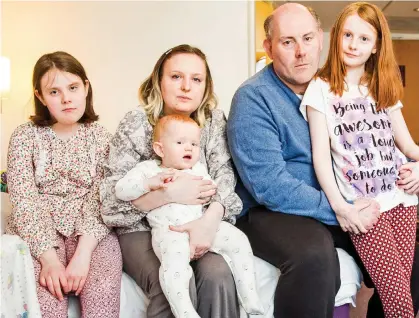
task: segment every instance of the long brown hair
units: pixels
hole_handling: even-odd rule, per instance
[[[163,105],[164,103],[160,85],[163,73],[164,65],[166,61],[175,55],[184,53],[196,55],[202,59],[205,64],[206,71],[205,90],[202,102],[197,109],[191,114],[191,118],[195,120],[201,128],[205,124],[206,119],[210,117],[211,110],[217,107],[217,100],[214,92],[213,81],[207,60],[205,54],[199,49],[186,44],[183,44],[172,48],[163,53],[155,65],[151,74],[141,85],[139,89],[139,99],[146,112],[151,125],[155,126],[159,118],[163,116]]]
[[[391,35],[385,16],[379,8],[373,4],[362,2],[357,2],[346,6],[340,14],[331,31],[329,55],[325,64],[318,73],[317,76],[329,83],[333,93],[342,96],[344,90],[346,71],[346,67],[343,61],[342,40],[343,27],[346,20],[349,16],[356,14],[362,19],[374,27],[377,33],[376,48],[376,53],[371,55],[365,64],[365,73],[361,79],[361,83],[367,85],[370,95],[374,98],[377,103],[377,109],[381,109],[393,106],[402,98],[403,90],[400,73],[393,51]]]
[[[50,126],[57,122],[51,115],[49,111],[35,95],[36,89],[42,96],[41,80],[44,75],[51,70],[56,69],[60,71],[70,73],[80,77],[83,83],[89,81],[88,92],[86,99],[86,108],[84,114],[78,121],[80,123],[89,123],[99,120],[93,108],[93,97],[92,86],[81,63],[71,55],[65,52],[59,51],[46,54],[39,58],[34,67],[32,82],[33,84],[33,94],[35,109],[35,115],[29,117],[33,123],[39,126]]]

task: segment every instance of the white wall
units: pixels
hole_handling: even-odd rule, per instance
[[[82,62],[86,69],[94,90],[95,109],[100,116],[100,122],[113,133],[119,121],[127,111],[137,105],[137,90],[140,84],[151,71],[159,56],[170,47],[183,43],[197,46],[205,52],[208,58],[221,108],[228,112],[232,96],[239,85],[248,77],[249,63],[248,14],[248,3],[244,1],[235,2],[217,1],[190,1],[80,2],[35,2],[7,1],[2,3],[1,21],[2,39],[2,55],[10,58],[12,66],[11,90],[7,99],[3,101],[3,113],[1,119],[2,142],[1,151],[1,168],[5,167],[8,140],[15,127],[24,122],[32,112],[31,87],[31,75],[35,62],[42,54],[61,49],[72,54]]]
[[[323,47],[320,58],[319,67],[323,66],[326,61],[327,58],[330,45],[330,32],[326,31],[324,32],[323,33]]]

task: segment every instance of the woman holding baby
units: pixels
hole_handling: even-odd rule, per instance
[[[191,263],[195,279],[191,279],[190,290],[191,298],[200,317],[239,317],[239,308],[234,281],[229,267],[222,256],[208,251],[222,220],[234,223],[236,215],[241,212],[242,204],[234,190],[236,182],[226,138],[226,121],[223,111],[216,108],[217,102],[214,92],[211,74],[205,55],[198,49],[187,45],[179,45],[167,51],[159,58],[152,73],[139,88],[140,107],[126,114],[120,123],[110,145],[110,152],[106,170],[106,176],[101,189],[103,219],[107,225],[115,227],[119,236],[125,271],[133,278],[151,300],[147,310],[147,317],[172,317],[172,312],[159,283],[159,271],[160,263],[152,248],[150,232],[143,219],[149,211],[169,203],[178,203],[188,205],[206,204],[207,208],[202,217],[198,219],[171,229],[189,234],[191,253],[195,261]],[[200,158],[214,182],[186,174],[167,184],[167,187],[151,191],[132,201],[128,202],[117,199],[115,192],[115,186],[120,179],[139,162],[156,158],[152,146],[153,128],[161,116],[177,114],[191,117],[201,127]]]

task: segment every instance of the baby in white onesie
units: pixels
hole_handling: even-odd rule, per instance
[[[199,162],[200,146],[200,128],[191,118],[177,115],[169,115],[160,119],[155,128],[153,148],[162,161],[152,160],[140,162],[121,179],[117,183],[115,189],[117,198],[126,201],[132,201],[150,191],[165,187],[167,183],[175,180],[180,174],[185,173],[201,176],[205,179],[211,180],[204,165]],[[154,251],[161,262],[159,276],[162,289],[170,304],[173,314],[177,317],[183,317],[194,318],[199,316],[195,310],[189,296],[189,282],[192,275],[192,269],[189,264],[190,260],[189,234],[171,231],[168,225],[181,225],[199,218],[203,215],[202,205],[187,205],[172,203],[155,209],[147,213],[147,219],[152,229],[152,243]],[[257,293],[252,251],[246,235],[228,222],[222,221],[216,234],[210,251],[222,255],[231,269],[235,280],[239,301],[248,314],[263,314],[264,311]]]

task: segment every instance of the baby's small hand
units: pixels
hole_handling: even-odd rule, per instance
[[[164,182],[165,184],[170,182],[174,181],[174,177],[169,177],[165,179],[164,178]]]
[[[172,176],[166,179],[165,179],[164,183],[173,182],[179,178],[179,177],[187,175],[188,174],[180,170],[173,169],[174,173]]]
[[[152,177],[147,180],[147,185],[149,190],[152,191],[167,187],[166,183],[172,181],[166,181],[174,177],[174,172],[172,169],[160,173]]]

